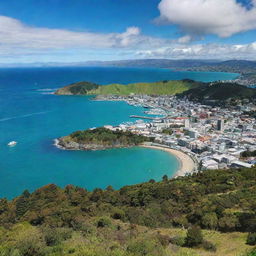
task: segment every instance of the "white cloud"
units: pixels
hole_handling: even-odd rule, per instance
[[[0,63],[27,62],[36,62],[63,61],[67,62],[93,60],[98,59],[105,60],[125,58],[143,57],[166,58],[217,58],[221,59],[226,58],[238,58],[255,59],[256,53],[256,43],[244,45],[190,44],[196,35],[186,35],[176,39],[164,39],[143,35],[138,27],[129,27],[122,33],[95,33],[86,31],[82,32],[78,32],[62,29],[53,29],[28,26],[18,20],[4,16],[0,16]]]
[[[158,46],[164,44],[165,40],[142,35],[138,27],[128,27],[124,33],[105,33],[81,32],[77,32],[61,29],[57,29],[41,28],[28,26],[15,19],[4,16],[0,16],[0,54],[3,55],[13,54],[36,53],[51,50],[58,50],[79,48],[80,49],[97,49],[120,48],[138,48],[153,45]]]
[[[157,49],[141,51],[137,51],[137,55],[146,58],[165,58],[182,59],[180,58],[189,59],[235,59],[252,59],[256,60],[256,42],[248,44],[233,45],[225,44],[203,44],[185,45],[181,45],[177,44],[169,47],[162,47]]]
[[[251,8],[247,8],[234,0],[161,0],[158,7],[160,11],[160,16],[158,20],[179,25],[182,30],[188,33],[195,35],[215,34],[221,37],[228,37],[234,34],[254,29],[256,29],[256,0],[251,0]]]

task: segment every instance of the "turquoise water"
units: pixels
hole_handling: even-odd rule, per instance
[[[223,73],[178,72],[162,69],[109,68],[35,68],[33,69],[0,69],[0,180],[0,197],[15,197],[25,189],[33,190],[48,183],[54,183],[61,186],[72,184],[84,187],[91,190],[97,187],[104,188],[110,185],[116,188],[126,185],[147,181],[152,178],[158,180],[165,174],[172,176],[178,167],[178,161],[168,153],[151,149],[135,148],[85,152],[65,151],[58,149],[53,145],[53,139],[65,135],[77,130],[109,124],[116,125],[125,121],[130,121],[129,114],[143,115],[143,108],[130,106],[123,102],[92,102],[89,97],[69,96],[58,96],[47,94],[54,89],[73,82],[84,80],[105,84],[115,82],[124,83],[187,78],[204,81],[235,78],[237,74]],[[18,141],[17,146],[10,148],[5,145],[12,140]]]

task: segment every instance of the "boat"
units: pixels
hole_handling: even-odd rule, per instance
[[[12,141],[7,144],[9,146],[14,146],[18,143],[16,141]]]

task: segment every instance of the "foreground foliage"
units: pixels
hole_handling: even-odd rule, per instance
[[[234,251],[244,252],[252,247],[255,241],[256,223],[256,168],[250,169],[238,169],[206,171],[187,177],[182,177],[170,180],[165,179],[161,182],[151,182],[130,186],[126,186],[116,191],[110,185],[106,190],[96,189],[91,192],[84,189],[70,185],[63,189],[51,184],[41,188],[30,194],[27,190],[22,195],[10,201],[4,199],[0,199],[0,255],[80,255],[122,255],[127,256],[152,255],[222,255],[235,255]],[[229,249],[226,245],[226,238],[232,245]],[[202,233],[199,227],[204,229]]]

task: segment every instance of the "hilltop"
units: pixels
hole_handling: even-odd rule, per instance
[[[179,95],[179,97],[186,97],[190,100],[193,101],[197,101],[202,103],[213,102],[213,101],[221,103],[229,101],[230,103],[231,101],[235,102],[239,100],[245,100],[254,101],[256,98],[256,89],[243,86],[236,83],[230,83],[228,82],[224,83],[220,82],[217,82],[213,83],[209,83],[203,86],[201,86],[195,89],[193,88],[184,92]]]
[[[62,189],[53,184],[42,187],[30,194],[27,190],[12,200],[0,199],[0,249],[1,255],[40,256],[82,255],[89,256],[151,256],[156,255],[161,256],[182,255],[195,256],[224,256],[245,255],[256,243],[256,216],[255,212],[256,198],[256,168],[249,169],[237,169],[206,171],[190,176],[168,180],[165,175],[162,182],[149,181],[145,183],[124,187],[119,190],[115,190],[110,186],[105,189],[95,189],[91,192],[85,189],[70,185]]]
[[[132,94],[157,95],[174,95],[199,86],[203,85],[204,83],[191,80],[187,79],[183,79],[185,80],[163,81],[148,83],[134,83],[126,85],[122,84],[114,84],[104,85],[100,86],[93,83],[87,82],[81,82],[72,84],[64,87],[56,91],[56,94],[61,95],[128,95]]]
[[[91,90],[95,89],[99,87],[99,85],[94,83],[84,81],[80,81],[82,82],[73,83],[57,90],[55,93],[55,94],[62,95],[85,95]]]

